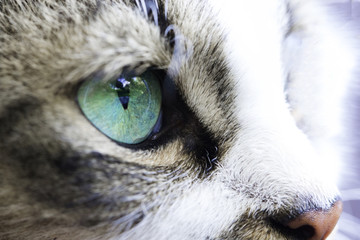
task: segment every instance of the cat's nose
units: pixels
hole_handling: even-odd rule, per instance
[[[285,226],[291,229],[296,231],[303,236],[306,240],[324,240],[328,237],[335,227],[338,220],[342,211],[342,201],[337,201],[332,207],[332,208],[326,211],[322,210],[315,210],[304,213],[300,215],[296,218],[285,224]]]

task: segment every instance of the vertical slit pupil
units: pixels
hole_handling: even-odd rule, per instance
[[[131,80],[128,80],[123,77],[120,76],[116,81],[115,86],[117,89],[118,96],[121,103],[125,111],[128,107],[128,106],[130,95],[130,86]]]

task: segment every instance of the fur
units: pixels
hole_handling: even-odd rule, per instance
[[[335,186],[338,157],[335,139],[342,131],[342,100],[352,73],[355,58],[351,42],[322,6],[310,0],[258,1],[238,1],[192,0],[178,1],[43,0],[29,1],[8,0],[0,3],[0,150],[0,239],[253,239],[276,240],[297,238],[273,226],[272,222],[295,217],[300,213],[316,209],[328,210],[339,198],[339,192]],[[154,67],[164,73],[174,87],[177,97],[169,108],[175,112],[169,122],[177,118],[181,123],[148,146],[137,148],[127,148],[112,141],[92,126],[82,113],[76,101],[76,94],[81,82],[98,73],[106,78],[129,70],[138,73]]]

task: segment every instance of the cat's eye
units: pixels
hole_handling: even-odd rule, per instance
[[[147,139],[153,132],[159,130],[161,122],[161,109],[162,99],[161,86],[157,76],[150,71],[148,71],[138,76],[132,76],[122,75],[110,80],[106,80],[96,77],[87,80],[79,88],[77,96],[79,105],[84,114],[92,124],[104,134],[110,138],[120,143],[129,144],[135,144],[140,143]]]

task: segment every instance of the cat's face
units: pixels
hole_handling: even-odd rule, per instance
[[[204,1],[56,1],[44,0],[19,4],[12,1],[0,4],[0,135],[3,139],[0,143],[0,238],[11,239],[119,239],[261,239],[321,239],[330,232],[340,212],[339,195],[335,183],[336,157],[327,144],[338,131],[339,103],[351,65],[347,60],[352,57],[342,43],[339,35],[333,32],[323,12],[307,1]],[[310,222],[293,223],[309,213],[329,219],[329,230]],[[139,91],[148,92],[145,99],[136,97]]]

